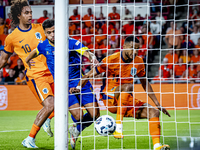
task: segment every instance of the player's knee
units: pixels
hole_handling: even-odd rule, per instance
[[[44,100],[43,104],[47,112],[51,113],[52,111],[53,113],[54,107],[54,97],[53,96],[49,96]]]
[[[159,117],[160,115],[160,111],[158,109],[152,108],[151,109],[149,112],[149,119],[156,117]]]
[[[89,113],[91,118],[94,118],[95,120],[100,116],[100,112],[97,110],[94,111],[96,112],[91,112]]]
[[[100,109],[96,110],[95,117],[95,121],[100,115],[100,111],[98,110]]]
[[[79,119],[83,118],[83,116],[81,117],[80,113],[75,113],[77,114],[73,114],[73,117],[77,120],[81,120]]]

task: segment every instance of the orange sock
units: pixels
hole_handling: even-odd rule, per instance
[[[53,111],[48,118],[51,119],[54,117],[54,111]]]
[[[40,129],[41,128],[36,125],[34,123],[33,125],[29,135],[30,137],[35,138],[36,135]]]
[[[128,105],[128,101],[130,94],[128,93],[124,93],[122,92],[119,97],[118,100],[117,114],[116,121],[117,124],[121,124],[121,120],[122,121],[125,114],[127,110],[127,107],[123,107]]]
[[[157,144],[155,143],[160,143],[160,124],[159,117],[155,117],[150,119],[149,120],[149,127],[150,133],[152,137],[153,145]]]

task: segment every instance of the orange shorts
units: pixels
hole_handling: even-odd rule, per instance
[[[33,93],[39,102],[40,104],[50,95],[54,96],[54,83],[53,76],[50,74],[46,75],[45,75],[36,79],[32,79],[28,81],[27,80],[27,85],[28,85],[30,89]]]
[[[118,100],[114,97],[114,93],[116,89],[116,87],[112,89],[113,90],[103,94],[102,99],[104,103],[104,104],[108,109],[111,113],[117,113]],[[137,110],[144,104],[147,102],[144,102],[138,99],[134,98],[132,94],[130,94],[128,105],[126,106],[127,108],[127,110],[125,114],[125,117],[135,117],[136,115]]]

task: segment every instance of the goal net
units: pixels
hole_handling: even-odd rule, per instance
[[[149,81],[159,102],[169,113],[170,117],[161,112],[159,117],[160,123],[160,143],[170,145],[171,149],[177,150],[200,149],[200,88],[200,2],[196,0],[171,1],[163,0],[94,0],[81,0],[79,1],[69,0],[68,10],[69,12],[69,32],[68,36],[79,41],[89,48],[89,51],[93,53],[101,64],[106,62],[107,69],[104,74],[101,74],[90,79],[93,89],[95,95],[99,105],[100,115],[109,115],[116,119],[116,113],[110,112],[109,102],[109,96],[105,97],[105,93],[115,94],[115,92],[107,91],[109,84],[106,84],[107,89],[102,90],[103,80],[119,80],[119,88],[131,78],[133,87],[132,95],[133,107],[136,111],[135,98],[151,105],[157,109],[153,101],[148,95],[148,87],[145,91],[141,85],[141,78],[145,78]],[[127,117],[127,115],[122,119],[124,139],[115,139],[113,135],[103,137],[96,132],[93,124],[83,130],[80,134],[76,144],[76,149],[153,149],[153,143],[151,135],[149,131],[150,128],[148,119],[137,119],[133,110],[133,117]],[[131,62],[123,62],[122,54],[116,64],[120,76],[115,76],[111,79],[108,75],[112,70],[108,70],[111,62],[102,61],[107,57],[119,53],[123,53],[125,38],[132,35],[139,40],[139,48],[135,50],[138,57],[142,58],[146,74],[142,77],[133,69],[133,74],[139,76],[131,76],[127,79],[121,74],[126,74],[126,69],[122,70],[124,63],[131,64]],[[81,73],[86,74],[91,70],[91,63],[87,57],[81,56]],[[69,112],[68,125],[69,127],[74,125]],[[81,107],[85,114],[89,108]],[[80,96],[80,105],[84,105],[82,102],[82,96]],[[137,70],[137,64],[132,63]],[[107,100],[106,104],[102,100]],[[120,107],[121,105],[115,106]]]

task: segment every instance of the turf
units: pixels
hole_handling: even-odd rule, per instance
[[[125,118],[124,123],[123,132],[125,136],[123,140],[116,139],[112,136],[107,137],[103,137],[97,134],[92,124],[89,128],[86,128],[77,142],[76,148],[77,150],[81,149],[85,150],[94,149],[152,149],[152,141],[149,135],[148,130],[148,123],[146,119],[140,120],[136,120],[132,118]],[[163,142],[170,145],[171,149],[178,150],[176,149],[185,150],[193,150],[200,149],[200,110],[179,110],[175,111],[171,110],[170,113],[172,117],[169,117],[163,114],[160,116],[163,121],[161,124],[161,142]],[[25,149],[21,144],[22,140],[28,136],[31,127],[36,115],[38,111],[0,111],[0,149],[5,150],[21,150]],[[36,141],[36,145],[41,149],[54,149],[54,138],[48,137],[46,133],[41,129],[37,136]],[[191,141],[194,141],[194,145],[193,148],[190,148]],[[101,111],[101,115],[106,114],[106,111]],[[54,130],[53,119],[51,124]],[[69,127],[72,122],[70,118],[69,123]],[[115,118],[115,115],[108,113]],[[71,149],[70,144],[69,145],[69,149]],[[194,137],[192,139],[189,137]]]

